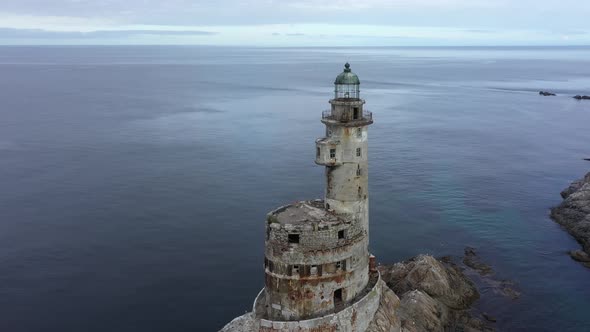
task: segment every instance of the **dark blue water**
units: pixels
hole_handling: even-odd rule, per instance
[[[481,308],[498,318],[498,328],[513,331],[590,331],[590,271],[570,259],[565,250],[579,247],[573,239],[548,218],[548,209],[560,202],[559,190],[590,169],[582,157],[590,157],[590,103],[574,101],[569,95],[590,93],[590,48],[493,48],[259,49],[188,47],[1,47],[0,56],[0,331],[213,331],[248,309],[263,284],[263,226],[266,212],[282,204],[323,195],[323,169],[314,165],[314,138],[324,135],[320,115],[331,95],[333,80],[347,60],[362,80],[362,93],[376,120],[370,131],[371,249],[383,264],[405,259],[417,254],[461,255],[465,245],[475,246],[496,271],[495,278],[514,280],[523,297],[508,303],[485,288]],[[557,97],[538,97],[540,88],[560,93]]]

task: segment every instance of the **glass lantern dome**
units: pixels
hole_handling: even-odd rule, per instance
[[[344,71],[336,77],[334,84],[335,84],[335,99],[360,99],[359,92],[360,81],[357,75],[352,72],[351,73],[350,64],[346,62]]]

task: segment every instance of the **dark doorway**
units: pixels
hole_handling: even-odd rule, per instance
[[[337,310],[341,305],[342,307],[343,300],[342,293],[342,289],[338,289],[334,291],[334,306]]]
[[[353,119],[355,119],[355,120],[359,118],[359,109],[355,107],[354,109],[353,107]]]

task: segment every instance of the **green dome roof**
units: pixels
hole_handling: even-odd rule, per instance
[[[356,85],[360,84],[360,81],[357,75],[352,72],[351,73],[350,64],[346,62],[344,71],[336,77],[334,84],[343,84]]]

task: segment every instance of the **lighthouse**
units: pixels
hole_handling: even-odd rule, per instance
[[[263,326],[300,326],[314,326],[322,321],[320,317],[348,317],[353,312],[370,312],[365,309],[368,295],[377,282],[378,274],[374,269],[369,267],[370,255],[368,248],[369,212],[368,173],[368,127],[373,123],[372,114],[364,109],[365,101],[360,98],[360,79],[352,71],[350,65],[346,63],[343,71],[334,80],[334,97],[329,101],[330,109],[322,112],[321,121],[325,126],[325,136],[316,140],[315,163],[325,167],[325,195],[323,199],[298,202],[280,207],[267,215],[265,227],[265,286],[255,301],[254,311]],[[353,331],[355,322],[348,323]],[[281,321],[288,325],[276,325]]]

